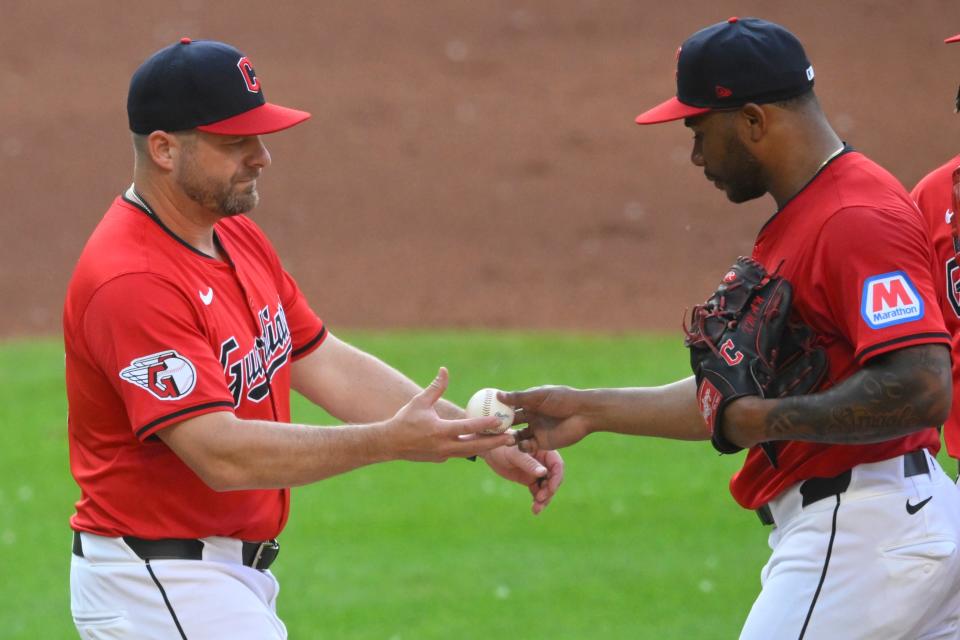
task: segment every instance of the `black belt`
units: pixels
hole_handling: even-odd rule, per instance
[[[196,539],[168,539],[150,540],[124,535],[123,540],[134,552],[139,557],[144,560],[174,559],[201,560],[204,541]],[[259,542],[242,541],[242,564],[257,570],[264,571],[269,568],[279,554],[279,542],[275,539]],[[81,537],[78,531],[73,534],[73,554],[80,557],[84,556]]]
[[[802,498],[802,507],[808,506],[823,499],[844,493],[848,489],[851,479],[851,469],[835,476],[827,478],[815,477],[802,482],[799,489]],[[923,449],[904,454],[904,477],[909,477],[931,473],[925,452]],[[775,523],[769,507],[766,503],[756,510],[758,516],[764,525],[771,525]]]

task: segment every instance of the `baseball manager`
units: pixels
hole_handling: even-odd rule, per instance
[[[496,418],[466,419],[459,408],[441,400],[448,378],[443,368],[425,391],[381,361],[337,339],[313,311],[261,230],[244,215],[258,205],[257,181],[271,159],[261,136],[305,121],[310,114],[265,102],[261,80],[249,58],[225,43],[184,39],[152,55],[133,73],[128,96],[128,113],[135,151],[134,183],[112,203],[85,246],[67,290],[64,318],[71,471],[82,492],[72,519],[71,609],[82,638],[180,638],[285,639],[286,629],[276,613],[278,583],[269,570],[279,551],[278,537],[288,518],[291,488],[389,459],[441,462],[451,457],[484,456],[496,473],[530,487],[536,513],[546,506],[562,479],[562,462],[555,453],[532,457],[517,450],[512,434],[485,435],[478,433],[497,424]],[[291,387],[350,425],[325,429],[289,424]]]

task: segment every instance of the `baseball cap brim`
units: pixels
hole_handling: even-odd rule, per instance
[[[289,128],[306,120],[311,117],[310,113],[269,103],[265,104],[232,117],[213,123],[196,127],[199,130],[209,133],[221,135],[252,136],[271,133]]]
[[[700,115],[709,112],[711,108],[697,107],[680,102],[675,96],[659,105],[639,115],[635,120],[636,123],[642,125],[662,123]]]
[[[960,42],[960,34],[951,37],[944,40],[945,43],[951,43]]]

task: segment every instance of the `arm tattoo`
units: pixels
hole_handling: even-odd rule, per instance
[[[794,440],[840,444],[855,444],[885,441],[940,423],[949,411],[951,375],[950,354],[944,345],[919,345],[898,350],[876,357],[857,373],[823,393],[784,398],[765,416],[765,434],[772,440]]]

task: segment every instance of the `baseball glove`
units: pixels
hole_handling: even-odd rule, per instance
[[[734,399],[748,395],[770,398],[811,393],[819,387],[827,372],[827,357],[822,347],[816,346],[812,329],[800,323],[789,321],[792,293],[789,282],[776,274],[768,274],[761,264],[750,258],[740,257],[723,278],[718,288],[706,302],[693,308],[689,323],[684,322],[685,344],[690,350],[691,365],[696,378],[698,405],[711,436],[712,445],[722,453],[733,453],[742,449],[723,437],[721,419],[724,408]],[[776,450],[772,443],[763,443],[762,447],[776,467]]]

